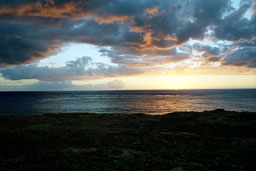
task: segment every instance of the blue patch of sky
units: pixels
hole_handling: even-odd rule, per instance
[[[73,61],[84,56],[88,56],[92,58],[92,62],[97,63],[102,63],[110,65],[115,65],[111,63],[111,59],[105,56],[102,56],[100,52],[99,51],[101,47],[95,46],[96,45],[85,44],[71,43],[73,44],[69,44],[61,48],[57,54],[50,56],[41,60],[37,63],[39,67],[40,66],[59,67],[65,66],[67,61]],[[109,47],[105,47],[103,48],[110,49],[110,47]]]
[[[225,11],[222,17],[223,18],[224,18],[233,12],[239,9],[241,5],[241,3],[245,2],[242,0],[231,0],[231,7],[234,9],[226,11]],[[250,8],[248,8],[248,10],[244,13],[243,17],[249,20],[251,20],[252,16],[252,6],[253,6],[252,4]]]

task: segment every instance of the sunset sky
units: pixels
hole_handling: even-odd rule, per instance
[[[220,88],[256,88],[256,0],[110,0],[0,0],[0,91],[55,90],[105,90],[112,89],[116,90],[123,89],[197,89]]]

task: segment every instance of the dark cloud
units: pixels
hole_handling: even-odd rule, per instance
[[[219,24],[221,22],[221,18],[223,14],[223,13],[229,6],[228,0],[214,0],[216,1],[208,0],[199,0],[195,1],[191,1],[189,5],[193,7],[193,12],[190,17],[191,19],[189,20],[178,28],[177,35],[180,43],[188,40],[190,38],[198,39],[202,39],[206,30],[208,26],[215,25]]]
[[[198,51],[203,52],[203,56],[208,57],[220,55],[220,54],[222,51],[219,47],[215,47],[211,46],[203,45],[196,43],[198,44],[195,44],[193,45],[193,49],[196,49]]]
[[[69,17],[74,17],[76,18],[85,16],[81,14],[104,16],[108,15],[110,16],[114,15],[121,16],[125,15],[132,16],[139,14],[146,8],[151,8],[160,3],[155,0],[139,0],[141,1],[135,0],[126,1],[118,0],[115,1],[111,0],[9,0],[2,0],[0,4],[3,7],[0,12],[3,14],[15,15],[23,17],[25,16],[46,17],[60,17],[64,18]]]
[[[254,68],[256,67],[256,48],[240,48],[227,56],[224,62],[225,65],[241,66],[245,66],[249,67]]]
[[[98,74],[115,72],[128,73],[127,68],[135,65],[142,66],[149,66],[161,64],[165,62],[177,62],[188,58],[187,54],[176,53],[176,48],[184,45],[191,39],[202,39],[206,36],[206,32],[210,30],[215,38],[219,40],[230,41],[238,46],[238,48],[243,48],[246,46],[241,44],[250,43],[254,47],[253,41],[256,37],[255,2],[250,0],[242,1],[238,9],[232,8],[230,0],[184,0],[180,1],[172,0],[131,0],[127,1],[119,0],[17,0],[2,0],[0,3],[0,35],[1,39],[0,44],[0,66],[15,65],[30,63],[53,54],[57,52],[59,48],[66,44],[71,42],[80,43],[87,43],[102,46],[111,46],[112,52],[105,52],[104,54],[111,58],[112,62],[121,65],[125,71],[111,67],[107,69],[101,65],[98,66],[103,72],[97,71]],[[67,74],[74,73],[68,65],[63,68],[54,69],[45,67],[46,68],[30,65],[15,68],[20,70],[24,67],[29,71],[31,70],[46,71],[57,77],[73,77],[74,75],[90,75],[89,71],[84,72],[75,67],[76,74]],[[220,47],[210,46],[197,47],[209,57],[220,57],[219,54],[223,52]],[[24,78],[50,79],[51,75],[40,75],[30,74]],[[251,19],[244,17],[245,13],[250,9],[251,11]],[[5,72],[6,78],[14,79]],[[235,66],[250,66],[248,65],[238,65],[234,63]],[[227,57],[226,61],[230,61],[231,57]],[[240,53],[235,55],[238,59]],[[69,71],[65,74],[62,70]],[[226,62],[231,65],[233,62]],[[245,58],[241,55],[241,60]]]
[[[216,57],[211,57],[206,60],[209,62],[213,62],[220,61],[220,58]]]
[[[173,63],[184,60],[189,58],[189,55],[184,53],[179,53],[174,49],[168,50],[152,51],[148,50],[143,54],[139,55],[133,54],[124,54],[121,50],[121,52],[117,50],[113,49],[111,50],[102,48],[100,51],[102,54],[102,56],[106,56],[111,59],[112,62],[114,63],[135,67],[141,67],[159,65],[164,64]],[[149,55],[144,55],[147,54]]]
[[[220,39],[235,41],[242,39],[246,39],[250,40],[256,36],[256,21],[254,17],[251,21],[244,17],[244,16],[247,11],[252,5],[252,3],[245,1],[241,7],[237,10],[233,12],[229,15],[224,18],[217,26],[216,24],[215,34],[216,32],[216,37]]]
[[[71,41],[83,43],[89,43],[98,45],[103,46],[119,46],[123,45],[124,46],[130,43],[137,42],[141,42],[142,40],[141,35],[137,33],[131,32],[129,32],[129,26],[125,24],[119,25],[121,24],[116,23],[104,24],[100,24],[95,21],[91,19],[88,19],[84,20],[81,26],[77,28],[70,28],[66,33],[66,41]]]
[[[49,55],[49,53],[53,53],[61,44],[61,43],[57,41],[55,42],[53,41],[58,32],[56,32],[54,37],[51,32],[42,29],[32,24],[26,23],[13,23],[9,21],[8,22],[4,21],[0,21],[0,35],[1,39],[0,44],[0,64],[4,64],[8,65],[15,64],[19,64],[31,62],[36,59],[39,59]]]

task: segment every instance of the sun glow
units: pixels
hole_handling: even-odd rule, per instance
[[[226,89],[233,88],[256,88],[256,77],[252,75],[193,75],[189,76],[157,76],[137,77],[115,78],[108,78],[97,80],[77,81],[73,81],[73,84],[77,85],[96,84],[101,84],[109,82],[117,79],[124,82],[125,86],[121,89],[135,90],[142,89],[215,89],[228,88]]]

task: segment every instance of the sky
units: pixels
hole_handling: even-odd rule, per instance
[[[256,0],[140,0],[10,0],[0,0],[0,91],[30,91],[83,90],[111,90],[134,89],[198,89],[233,88],[256,88]]]

